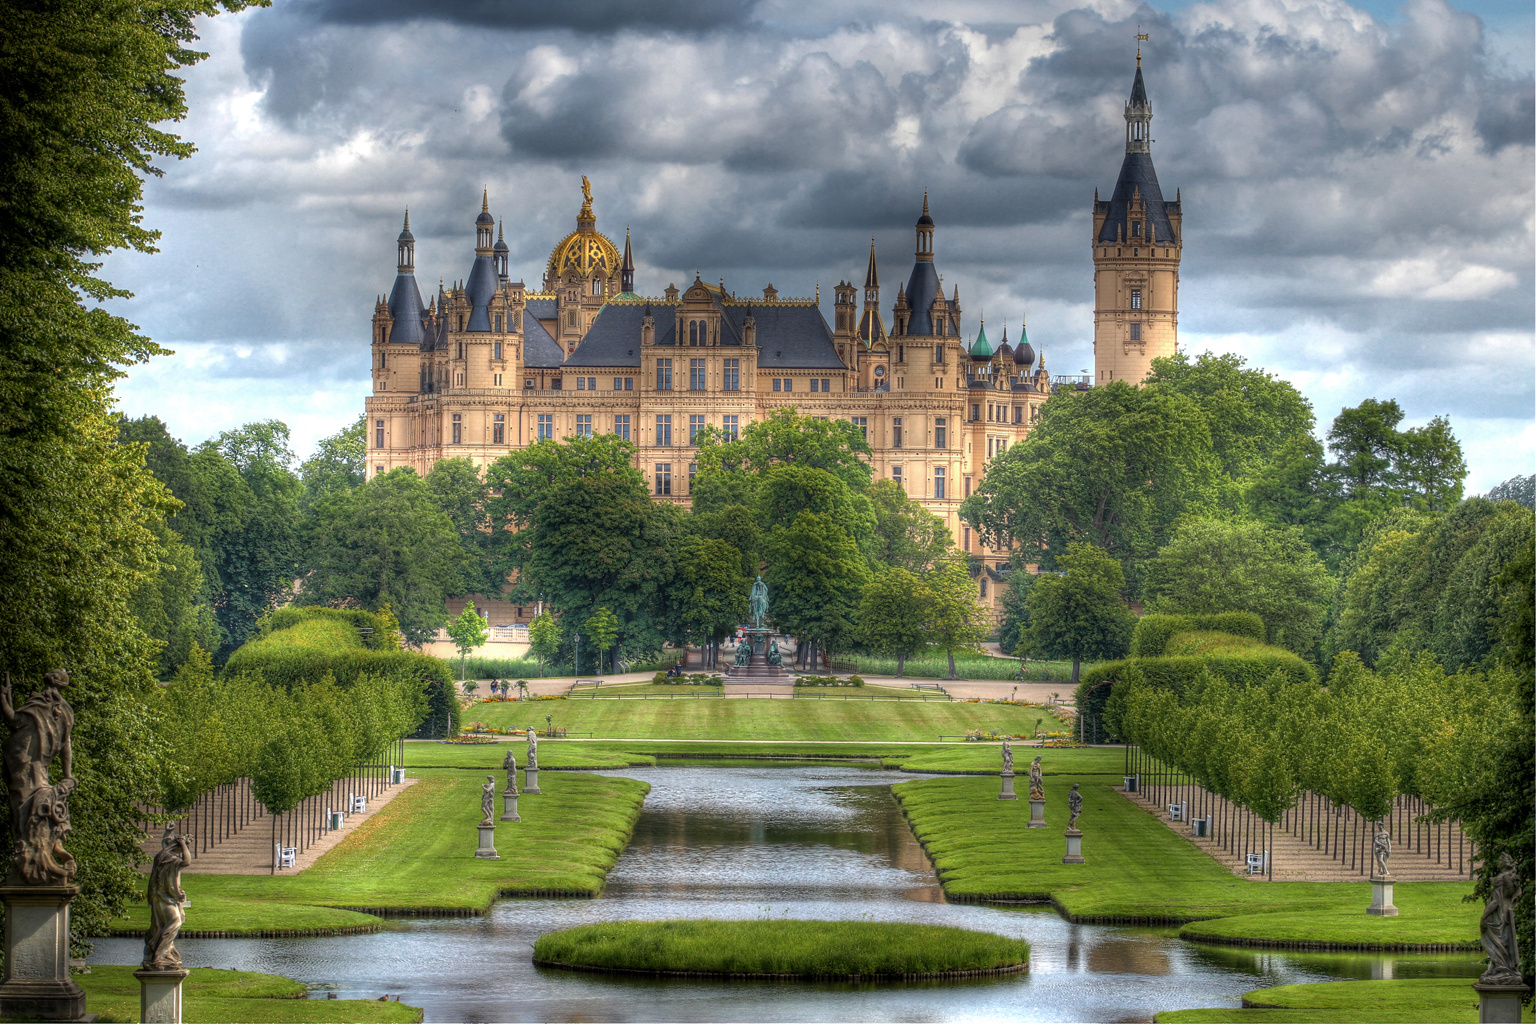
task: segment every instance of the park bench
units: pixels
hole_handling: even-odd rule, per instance
[[[1247,871],[1248,875],[1263,874],[1265,871],[1267,851],[1262,853],[1250,853],[1246,855],[1246,861]]]
[[[290,846],[282,846],[279,844],[276,848],[278,855],[278,866],[281,869],[292,868],[296,866],[297,848]]]

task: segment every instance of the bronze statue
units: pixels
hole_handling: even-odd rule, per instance
[[[769,647],[767,655],[767,662],[769,666],[778,667],[782,665],[782,656],[775,639],[771,641]]]
[[[1516,909],[1521,898],[1522,888],[1512,856],[1506,852],[1501,854],[1498,862],[1499,870],[1493,879],[1480,922],[1481,943],[1489,961],[1487,969],[1479,979],[1480,984],[1494,986],[1510,986],[1523,984],[1520,968],[1516,922]]]
[[[750,594],[750,616],[753,628],[758,629],[764,628],[768,612],[769,599],[767,587],[760,574],[752,587]]]
[[[750,644],[745,641],[737,644],[733,663],[736,668],[745,668],[750,664],[751,654]]]
[[[1042,755],[1037,755],[1031,764],[1029,771],[1030,800],[1044,801],[1045,797],[1043,786],[1043,770],[1041,766]]]
[[[492,822],[495,791],[495,780],[493,775],[487,775],[487,781],[482,787],[482,808],[484,823],[488,824]]]
[[[516,773],[517,769],[515,755],[512,751],[508,750],[504,758],[503,767],[507,773],[507,785],[504,792],[513,796],[519,793],[516,781]]]
[[[1082,810],[1083,798],[1079,790],[1079,784],[1074,783],[1068,797],[1068,806],[1070,815],[1068,827],[1068,831],[1076,831],[1076,824]]]
[[[0,720],[10,729],[3,748],[4,770],[10,805],[15,853],[6,878],[8,885],[69,885],[76,872],[75,860],[61,845],[70,828],[67,799],[77,785],[72,773],[71,733],[75,717],[62,692],[70,684],[67,672],[56,669],[44,674],[45,689],[14,710],[11,701],[11,681],[8,672],[0,686]],[[49,782],[49,770],[55,756],[60,757],[62,776],[56,785]]]
[[[173,835],[174,825],[168,824],[162,842],[162,847],[152,860],[147,889],[147,900],[150,911],[150,927],[146,933],[142,968],[149,970],[173,970],[181,968],[181,958],[173,943],[185,919],[186,893],[180,888],[180,873],[191,861],[191,848],[186,838]]]
[[[1372,853],[1375,864],[1374,878],[1388,878],[1390,874],[1388,864],[1391,853],[1391,834],[1385,827],[1379,826],[1373,837]]]

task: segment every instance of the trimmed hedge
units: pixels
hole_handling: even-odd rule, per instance
[[[1194,632],[1217,632],[1251,639],[1262,644],[1266,636],[1263,620],[1255,613],[1247,611],[1197,615],[1169,614],[1148,614],[1139,619],[1133,632],[1129,654],[1133,658],[1158,657],[1168,653],[1167,645],[1176,635]]]
[[[292,690],[296,685],[319,681],[329,672],[338,686],[346,688],[362,677],[417,681],[428,698],[428,715],[417,727],[417,735],[439,735],[446,712],[452,732],[459,728],[459,712],[452,672],[443,660],[413,651],[364,646],[367,640],[382,637],[383,623],[380,617],[368,612],[312,607],[277,609],[263,620],[261,634],[235,651],[223,668],[225,677],[258,673],[267,684]],[[356,639],[355,647],[342,645],[338,624],[351,629]],[[366,636],[355,630],[357,626],[374,628],[375,632]]]
[[[1164,651],[1164,657],[1211,656],[1242,654],[1265,649],[1267,645],[1247,637],[1212,631],[1199,631],[1179,634],[1167,642]]]

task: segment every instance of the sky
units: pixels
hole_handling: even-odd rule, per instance
[[[203,22],[204,62],[186,73],[190,116],[175,127],[198,151],[145,183],[144,222],[162,232],[158,254],[115,253],[105,276],[135,294],[112,307],[173,353],[132,369],[117,391],[125,413],[158,415],[189,444],[252,420],[283,419],[301,456],[363,412],[374,299],[390,290],[402,213],[409,206],[423,291],[469,275],[482,188],[505,225],[513,277],[537,286],[551,250],[575,225],[582,174],[590,177],[599,229],[619,242],[631,230],[642,294],[703,277],[745,296],[771,283],[786,297],[821,293],[828,316],[836,281],[862,283],[871,237],[879,255],[886,315],[912,265],[913,224],[928,190],[945,287],[958,285],[968,335],[984,317],[990,339],[1022,324],[1057,374],[1092,369],[1091,201],[1116,183],[1139,29],[1160,185],[1184,200],[1179,339],[1182,351],[1232,352],[1294,383],[1314,403],[1320,435],[1341,409],[1369,397],[1398,399],[1411,426],[1444,414],[1468,455],[1468,494],[1532,470],[1536,457],[1536,256],[1532,6],[1528,1],[1236,0],[1214,3],[1047,0],[646,0],[276,0],[272,6]]]

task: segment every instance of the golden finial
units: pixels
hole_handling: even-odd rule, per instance
[[[585,203],[591,203],[592,197],[588,176],[582,175],[582,191]]]
[[[1137,68],[1140,69],[1141,65],[1141,42],[1149,40],[1149,35],[1139,31],[1140,27],[1138,24],[1138,31],[1136,38],[1138,42],[1137,55]]]

